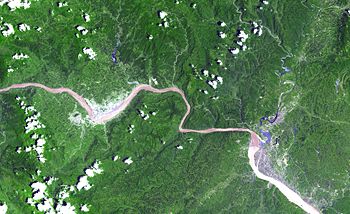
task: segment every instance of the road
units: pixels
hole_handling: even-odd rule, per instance
[[[220,132],[248,132],[251,136],[248,152],[249,163],[253,171],[258,178],[269,182],[278,188],[285,197],[291,202],[298,206],[306,212],[312,214],[320,213],[317,209],[307,202],[296,192],[281,182],[260,172],[255,163],[255,154],[260,150],[259,144],[261,140],[257,134],[249,129],[243,128],[211,128],[200,130],[182,128],[191,111],[191,107],[184,92],[180,89],[176,87],[172,87],[160,89],[155,88],[149,85],[141,84],[137,85],[125,99],[116,104],[112,110],[108,112],[94,112],[94,109],[86,102],[85,98],[68,88],[60,87],[62,88],[51,88],[39,83],[23,83],[19,84],[14,84],[6,88],[0,89],[0,94],[14,89],[20,89],[30,87],[40,88],[54,94],[66,93],[73,97],[86,111],[92,121],[96,124],[103,124],[113,119],[128,107],[131,101],[137,96],[140,91],[147,91],[159,94],[172,92],[180,94],[186,106],[186,112],[182,118],[178,128],[179,132],[184,133],[195,133],[204,134]]]

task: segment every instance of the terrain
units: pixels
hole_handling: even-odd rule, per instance
[[[67,87],[85,98],[90,105],[102,112],[126,97],[138,83],[149,84],[157,88],[178,87],[184,91],[193,110],[183,127],[193,129],[205,129],[213,127],[237,127],[252,129],[264,139],[263,145],[270,169],[293,189],[324,213],[346,213],[349,208],[349,119],[349,18],[347,1],[270,1],[267,5],[257,0],[245,1],[142,1],[125,1],[102,2],[84,1],[31,1],[30,7],[11,9],[6,2],[0,3],[1,28],[0,43],[0,89],[16,83],[37,82],[50,87]],[[249,165],[247,152],[250,136],[244,133],[223,133],[199,134],[178,132],[178,126],[186,109],[180,96],[176,94],[155,94],[140,92],[120,115],[107,123],[99,125],[91,124],[85,111],[68,94],[52,94],[34,87],[1,93],[0,118],[0,203],[6,203],[9,213],[30,213],[38,208],[28,205],[27,199],[33,197],[32,182],[46,182],[49,176],[56,178],[44,193],[58,204],[61,199],[70,203],[78,213],[82,204],[88,204],[91,213],[165,213],[303,213],[301,209],[291,203],[273,186],[257,178]],[[71,192],[68,198],[59,198],[64,185],[75,186],[85,170],[98,159],[103,173],[88,178],[92,189]],[[26,133],[27,118],[31,116],[21,105],[22,100],[26,106],[33,106],[40,113],[39,120],[44,126]],[[34,132],[46,139],[44,154],[46,162],[39,161],[36,152],[25,152],[25,147],[35,144]],[[245,52],[237,43],[238,32],[241,28],[248,35]],[[263,29],[261,36],[254,34],[253,21]],[[9,30],[7,23],[15,29],[13,34],[5,37],[3,32]],[[19,26],[24,23],[30,26],[29,30],[21,31]],[[95,57],[83,52],[91,49],[96,53]],[[232,54],[232,48],[240,49],[239,54]],[[124,162],[129,158],[133,161],[130,165]],[[166,12],[166,21],[159,13]],[[20,52],[29,57],[21,57]]]

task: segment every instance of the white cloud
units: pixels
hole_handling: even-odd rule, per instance
[[[83,53],[89,56],[87,57],[91,60],[95,60],[95,59],[97,55],[93,50],[92,48],[84,47],[83,49]]]
[[[85,21],[86,22],[90,22],[90,15],[86,13],[85,14],[84,12],[83,17]]]
[[[1,32],[3,36],[7,37],[15,33],[13,25],[8,23],[6,23],[2,24],[6,27],[0,27],[0,30],[2,30]]]
[[[75,207],[68,202],[66,202],[62,204],[58,204],[56,208],[57,213],[60,214],[73,214],[77,213],[75,211]]]
[[[6,4],[9,7],[11,11],[13,11],[19,8],[23,8],[26,9],[30,8],[31,2],[27,0],[1,0],[0,2],[0,6],[2,6]]]
[[[86,176],[83,176],[79,177],[79,180],[76,186],[76,187],[79,191],[83,189],[88,190],[92,187],[89,183],[88,178],[88,176],[84,175]]]
[[[164,19],[168,14],[167,13],[163,11],[159,11],[158,14],[159,18]]]
[[[8,205],[7,207],[6,203],[0,203],[0,214],[6,214],[7,210],[8,210]]]
[[[87,205],[85,204],[83,205],[81,205],[80,210],[83,212],[89,212],[89,209]]]
[[[21,24],[20,25],[19,23],[18,28],[20,32],[24,32],[31,29],[30,26],[24,23]]]
[[[128,157],[124,159],[123,162],[128,165],[132,164],[133,162],[131,159],[131,157]]]
[[[15,53],[12,57],[12,59],[17,60],[27,59],[30,57],[28,55],[21,53]]]

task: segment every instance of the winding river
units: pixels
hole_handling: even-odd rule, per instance
[[[203,134],[219,132],[248,132],[251,136],[248,152],[249,163],[253,171],[258,178],[269,182],[279,189],[284,196],[291,202],[303,209],[305,212],[315,214],[320,212],[314,207],[306,201],[296,192],[278,180],[274,178],[267,176],[260,172],[255,163],[255,155],[260,149],[259,144],[261,140],[257,134],[249,129],[243,128],[211,128],[200,130],[183,128],[186,118],[190,115],[191,107],[183,91],[176,87],[172,87],[160,89],[155,88],[149,85],[141,84],[137,85],[125,99],[116,104],[112,110],[108,112],[95,112],[93,108],[89,105],[83,97],[72,90],[68,88],[60,87],[62,88],[51,88],[39,83],[23,83],[21,84],[14,84],[8,87],[0,89],[0,94],[14,89],[18,89],[30,87],[40,88],[54,94],[66,93],[73,97],[78,102],[82,108],[84,108],[92,121],[96,124],[103,124],[113,119],[129,106],[130,103],[140,91],[147,91],[159,94],[172,92],[180,94],[187,108],[186,112],[182,118],[178,128],[180,133],[198,133]]]

